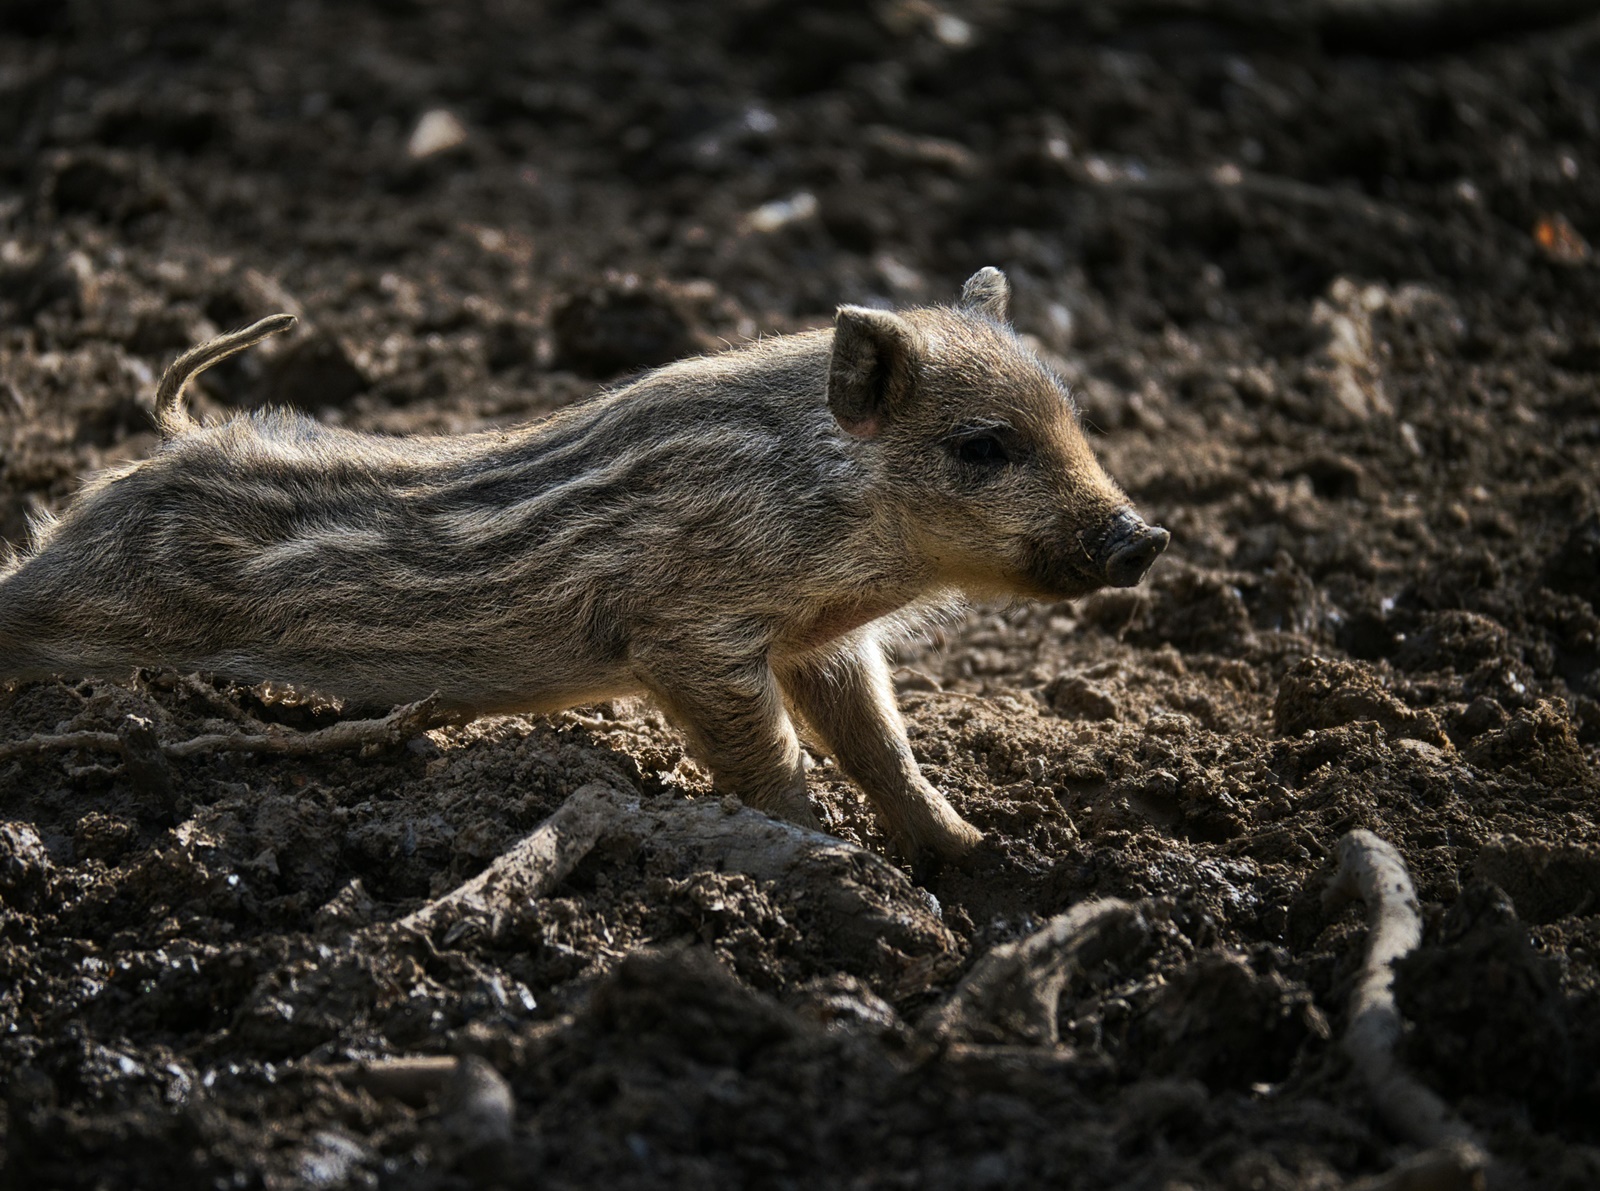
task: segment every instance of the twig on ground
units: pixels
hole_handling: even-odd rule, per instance
[[[1444,47],[1466,45],[1486,37],[1526,32],[1592,17],[1592,0],[1302,0],[1293,4],[1264,4],[1257,0],[1114,0],[1084,8],[1100,33],[1176,17],[1217,23],[1305,43],[1319,42],[1330,48],[1376,52],[1387,57],[1411,53],[1436,53]],[[1053,16],[1062,10],[1057,0],[1022,0],[1007,7],[1025,15],[1047,7]]]
[[[1487,1182],[1483,1152],[1474,1145],[1458,1142],[1426,1150],[1398,1164],[1386,1172],[1359,1181],[1351,1186],[1351,1191],[1484,1191]]]
[[[454,1056],[405,1056],[392,1058],[328,1065],[319,1064],[311,1066],[310,1071],[331,1076],[351,1085],[363,1088],[376,1096],[397,1099],[409,1104],[421,1104],[439,1092],[457,1068],[459,1060]]]
[[[1404,1026],[1393,993],[1393,964],[1416,948],[1421,940],[1421,918],[1413,884],[1402,858],[1392,845],[1363,829],[1346,834],[1338,844],[1339,865],[1324,894],[1324,907],[1332,908],[1354,898],[1366,905],[1369,934],[1362,970],[1351,996],[1343,1049],[1369,1087],[1381,1117],[1398,1134],[1422,1146],[1452,1145],[1469,1149],[1481,1167],[1486,1160],[1471,1129],[1451,1112],[1441,1098],[1402,1070],[1394,1051]]]
[[[1044,928],[1025,939],[995,947],[978,962],[944,1003],[935,1008],[922,1023],[925,1031],[943,1042],[962,1042],[1056,1044],[1058,1037],[1056,1018],[1061,993],[1071,971],[1130,956],[1149,939],[1150,927],[1144,906],[1113,899],[1085,902],[1051,920]]]
[[[1291,178],[1243,170],[1229,162],[1209,171],[1159,167],[1130,170],[1096,158],[1089,164],[1073,171],[1081,183],[1091,188],[1184,199],[1200,191],[1237,192],[1260,200],[1325,212],[1335,212],[1404,234],[1415,234],[1420,226],[1416,218],[1399,207],[1370,197],[1353,189],[1322,187]]]
[[[940,918],[936,903],[915,887],[905,874],[881,856],[817,830],[796,825],[747,808],[734,799],[701,799],[690,802],[655,800],[620,821],[614,838],[632,849],[676,856],[679,867],[741,873],[785,888],[791,897],[804,900],[812,929],[827,932],[831,946],[861,958],[876,956],[896,970],[895,986],[903,990],[922,987],[956,957],[956,943]]]
[[[440,722],[437,695],[420,701],[401,706],[380,719],[342,721],[327,728],[309,732],[227,733],[210,734],[163,746],[162,750],[168,758],[179,759],[210,752],[229,751],[292,756],[310,755],[373,745],[394,746]]]
[[[921,896],[903,873],[881,857],[823,833],[768,817],[728,799],[656,800],[642,805],[636,793],[594,782],[579,789],[552,816],[471,880],[396,922],[367,928],[375,936],[398,929],[417,931],[449,945],[477,928],[497,940],[513,935],[541,897],[547,896],[598,843],[672,855],[680,867],[739,873],[795,888],[836,945],[867,955],[897,954],[906,966],[901,975],[919,987],[955,955],[955,944],[931,903]]]
[[[118,733],[97,731],[78,731],[58,734],[36,734],[22,740],[0,743],[0,763],[21,757],[42,755],[48,753],[81,750],[121,753],[123,745]]]
[[[533,902],[552,891],[593,848],[603,833],[638,810],[638,799],[599,782],[582,786],[546,820],[472,879],[395,923],[371,928],[377,932],[398,928],[430,935],[444,927],[446,944],[455,941],[475,923],[481,923],[491,938],[497,938],[525,917]]]
[[[17,741],[0,743],[0,763],[23,757],[81,750],[107,752],[130,758],[130,742],[138,735],[143,756],[150,756],[150,747],[158,748],[161,756],[170,760],[217,752],[238,752],[292,756],[304,756],[368,746],[398,744],[439,722],[437,695],[398,708],[380,719],[344,721],[313,732],[273,731],[257,733],[216,732],[177,742],[163,743],[144,740],[140,733],[88,731],[36,735]]]
[[[235,722],[257,728],[264,726],[261,722],[216,690],[210,683],[191,673],[181,673],[178,677],[179,684],[186,690],[222,716]]]

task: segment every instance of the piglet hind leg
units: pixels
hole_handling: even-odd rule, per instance
[[[847,776],[863,789],[890,838],[907,858],[917,862],[930,854],[947,861],[967,855],[983,838],[980,832],[959,815],[944,796],[923,777],[910,748],[881,646],[869,632],[863,632],[818,654],[787,664],[780,677],[790,704],[807,723]]]
[[[821,826],[807,799],[803,753],[774,677],[763,656],[730,658],[694,647],[659,647],[634,660],[639,679],[690,738],[697,754],[710,767],[718,792],[735,795],[752,808],[815,830]]]

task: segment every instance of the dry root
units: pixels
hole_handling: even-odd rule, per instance
[[[617,837],[633,849],[672,855],[679,867],[736,872],[783,887],[796,899],[804,898],[812,929],[827,931],[838,951],[861,957],[886,956],[901,989],[920,988],[955,961],[957,945],[940,918],[936,903],[915,887],[906,875],[880,856],[814,829],[798,826],[740,806],[735,800],[701,800],[690,802],[655,801],[624,823]]]
[[[396,1099],[408,1104],[420,1105],[439,1093],[457,1067],[459,1060],[452,1056],[407,1056],[395,1058],[314,1067],[310,1069],[337,1078],[348,1084],[365,1089],[377,1097]]]
[[[1394,205],[1348,191],[1325,188],[1294,179],[1246,171],[1230,164],[1211,171],[1143,168],[1135,174],[1114,172],[1107,167],[1092,172],[1088,167],[1071,170],[1082,184],[1097,190],[1133,193],[1158,198],[1185,199],[1195,194],[1210,191],[1218,193],[1233,192],[1261,202],[1333,214],[1402,234],[1415,235],[1419,227],[1414,217]]]
[[[1351,1191],[1483,1191],[1487,1184],[1484,1155],[1475,1145],[1459,1142],[1427,1150],[1397,1165],[1390,1170],[1352,1185]]]
[[[180,742],[160,743],[144,721],[132,716],[119,732],[84,731],[55,734],[38,734],[19,741],[0,743],[0,764],[17,758],[83,750],[120,754],[126,763],[146,765],[218,752],[239,752],[288,756],[303,756],[370,746],[394,746],[443,721],[437,714],[437,696],[430,698],[400,707],[380,719],[344,721],[313,732],[280,731],[211,733]]]
[[[1486,1159],[1469,1127],[1452,1113],[1442,1100],[1401,1068],[1394,1052],[1404,1026],[1394,997],[1392,964],[1416,948],[1421,938],[1421,920],[1414,888],[1405,864],[1393,846],[1368,831],[1355,830],[1339,841],[1339,866],[1324,895],[1324,906],[1332,907],[1355,898],[1366,905],[1369,928],[1367,949],[1360,975],[1352,993],[1343,1049],[1368,1085],[1381,1117],[1396,1133],[1422,1146],[1451,1146],[1482,1168]]]
[[[928,1015],[922,1026],[932,1036],[944,1042],[1018,1043],[1054,1045],[1058,1039],[1056,1019],[1060,995],[1071,971],[1127,957],[1139,950],[1149,939],[1150,927],[1144,906],[1107,898],[1078,905],[1023,941],[997,946],[979,960],[947,1000]]]
[[[447,945],[475,929],[484,929],[491,938],[500,937],[512,925],[526,916],[533,902],[549,894],[593,848],[604,831],[615,828],[625,816],[638,810],[638,800],[603,784],[593,783],[581,787],[553,815],[472,879],[400,920],[395,926],[432,936],[442,928]]]
[[[812,829],[777,820],[728,800],[659,800],[642,805],[636,793],[594,782],[579,789],[553,815],[474,878],[395,923],[369,928],[374,935],[395,930],[418,931],[447,945],[477,931],[494,940],[512,936],[533,912],[535,901],[549,894],[596,845],[671,854],[680,866],[746,874],[759,880],[804,887],[811,910],[841,942],[870,954],[886,946],[907,957],[952,957],[956,946],[931,907],[907,912],[924,904],[904,874],[879,856]]]
[[[1378,51],[1388,57],[1407,52],[1428,53],[1445,44],[1461,44],[1487,37],[1543,28],[1592,16],[1593,8],[1589,0],[1305,0],[1289,5],[1270,5],[1251,0],[1114,0],[1094,6],[1094,19],[1101,28],[1132,27],[1153,19],[1170,19],[1179,13],[1193,19],[1271,32],[1281,37],[1316,39],[1333,48]],[[1044,0],[1021,0],[1023,10],[1055,7]]]

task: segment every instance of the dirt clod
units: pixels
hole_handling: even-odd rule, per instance
[[[263,405],[311,410],[341,406],[367,387],[366,380],[337,339],[322,333],[312,333],[286,347],[265,366],[263,379],[257,394],[257,402]]]
[[[1274,707],[1274,720],[1279,731],[1286,735],[1299,735],[1309,731],[1332,729],[1356,722],[1372,721],[1394,738],[1410,738],[1436,744],[1449,743],[1430,715],[1409,708],[1387,690],[1370,668],[1361,664],[1312,657],[1300,662],[1282,680]]]
[[[606,378],[666,363],[694,353],[699,346],[683,304],[665,285],[649,283],[628,274],[562,297],[554,308],[550,322],[557,366],[568,367],[589,376]]]
[[[1168,1075],[1198,1078],[1208,1087],[1244,1089],[1259,1083],[1274,1084],[1288,1077],[1304,1049],[1331,1037],[1330,1028],[1307,990],[1293,985],[1276,972],[1258,973],[1245,956],[1210,952],[1183,968],[1136,1023],[1135,1047],[1145,1054],[1152,1069]]]
[[[22,901],[37,893],[42,888],[52,871],[53,865],[43,842],[35,830],[27,823],[5,822],[0,824],[0,886],[9,897]]]
[[[1396,996],[1403,1013],[1414,1024],[1405,1041],[1406,1059],[1436,1088],[1481,1095],[1507,1089],[1541,1115],[1583,1110],[1571,1097],[1579,1072],[1574,1069],[1566,1004],[1553,965],[1535,952],[1513,906],[1498,889],[1484,881],[1470,882],[1424,946],[1396,966]]]

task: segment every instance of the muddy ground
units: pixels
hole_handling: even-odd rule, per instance
[[[1314,5],[700,3],[52,3],[0,4],[0,535],[16,544],[95,467],[149,453],[153,379],[183,346],[264,313],[297,311],[301,330],[205,377],[193,400],[207,417],[272,401],[380,432],[457,431],[535,418],[635,370],[727,341],[825,323],[835,303],[946,300],[977,265],[1009,270],[1017,324],[1070,380],[1108,468],[1175,542],[1143,588],[1053,607],[978,608],[938,640],[906,649],[898,678],[919,761],[990,843],[966,869],[898,875],[873,892],[898,934],[846,930],[828,871],[765,880],[673,847],[602,847],[504,931],[424,937],[382,927],[471,876],[593,779],[637,791],[650,807],[715,796],[667,722],[640,704],[439,729],[400,745],[290,759],[209,752],[164,767],[89,749],[0,763],[0,1182],[11,1187],[690,1186],[1337,1188],[1386,1171],[1415,1151],[1386,1124],[1337,1042],[1366,932],[1359,907],[1323,908],[1337,839],[1364,826],[1399,846],[1425,906],[1426,939],[1398,974],[1403,1060],[1487,1146],[1496,1188],[1600,1186],[1600,317],[1600,24],[1516,29],[1538,7],[1493,6],[1500,24],[1310,20]],[[1088,898],[1150,899],[1147,943],[1071,976],[1060,1002],[1057,1041],[941,1048],[918,1026],[978,957]],[[342,712],[293,693],[147,672],[127,680],[0,687],[0,742],[82,728],[178,742],[208,731],[325,728]],[[510,1143],[471,1135],[461,1089],[369,1087],[341,1065],[390,1056],[480,1055],[515,1095]],[[814,790],[839,836],[884,853],[861,797],[818,759]]]

